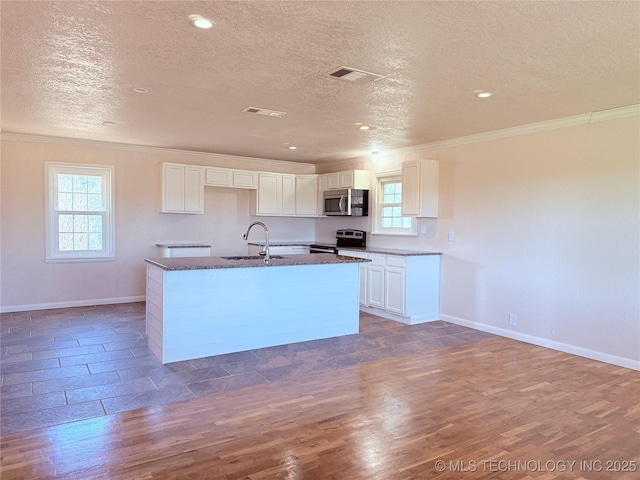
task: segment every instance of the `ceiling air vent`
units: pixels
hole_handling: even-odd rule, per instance
[[[339,67],[326,74],[327,76],[341,80],[357,84],[362,85],[376,81],[385,78],[383,75],[378,74],[344,66]]]
[[[243,108],[242,112],[247,113],[258,115],[273,117],[280,118],[287,114],[286,112],[278,111],[267,109],[255,107],[248,107],[244,109]]]

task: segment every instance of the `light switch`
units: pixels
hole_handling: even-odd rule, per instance
[[[451,242],[455,242],[455,239],[456,235],[455,231],[451,230],[450,230],[448,234],[448,240]]]
[[[426,234],[427,227],[426,224],[422,224],[420,228],[420,233],[424,235],[425,234]]]

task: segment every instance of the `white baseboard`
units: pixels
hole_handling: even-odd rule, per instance
[[[440,314],[440,318],[444,321],[482,331],[524,342],[599,361],[635,370],[640,371],[640,361],[617,356],[581,347],[521,333],[485,324],[474,322],[464,319],[452,316]]]
[[[129,303],[145,301],[146,297],[144,295],[140,296],[122,297],[112,298],[90,299],[73,301],[44,303],[23,305],[5,306],[0,307],[0,312],[3,313],[18,312],[38,310],[78,307],[113,304]]]
[[[429,317],[425,315],[407,317],[399,315],[377,308],[367,307],[360,305],[359,309],[361,311],[385,318],[409,325],[413,325],[423,323],[436,321],[440,320],[440,316],[433,317]]]

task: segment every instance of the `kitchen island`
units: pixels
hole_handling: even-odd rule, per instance
[[[163,364],[173,362],[315,339],[359,333],[359,307],[360,263],[369,260],[330,254],[297,255],[273,256],[268,264],[258,257],[198,257],[145,259],[147,267],[146,306],[146,331],[149,347]]]

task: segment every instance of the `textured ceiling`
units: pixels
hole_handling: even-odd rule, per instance
[[[595,2],[313,1],[157,1],[1,1],[1,114],[3,132],[54,136],[316,163],[356,157],[370,151],[404,147],[611,108],[640,103],[640,2]],[[363,86],[327,77],[326,73],[342,65],[386,75],[382,80]],[[186,17],[195,13],[210,18],[217,24],[207,31],[194,28]],[[282,119],[241,113],[250,106],[288,112]],[[484,101],[475,97],[474,90],[490,90],[495,96]],[[356,129],[356,121],[374,127],[365,132]],[[134,94],[133,87],[146,87],[148,94]],[[297,145],[297,150],[287,150],[287,144]]]

